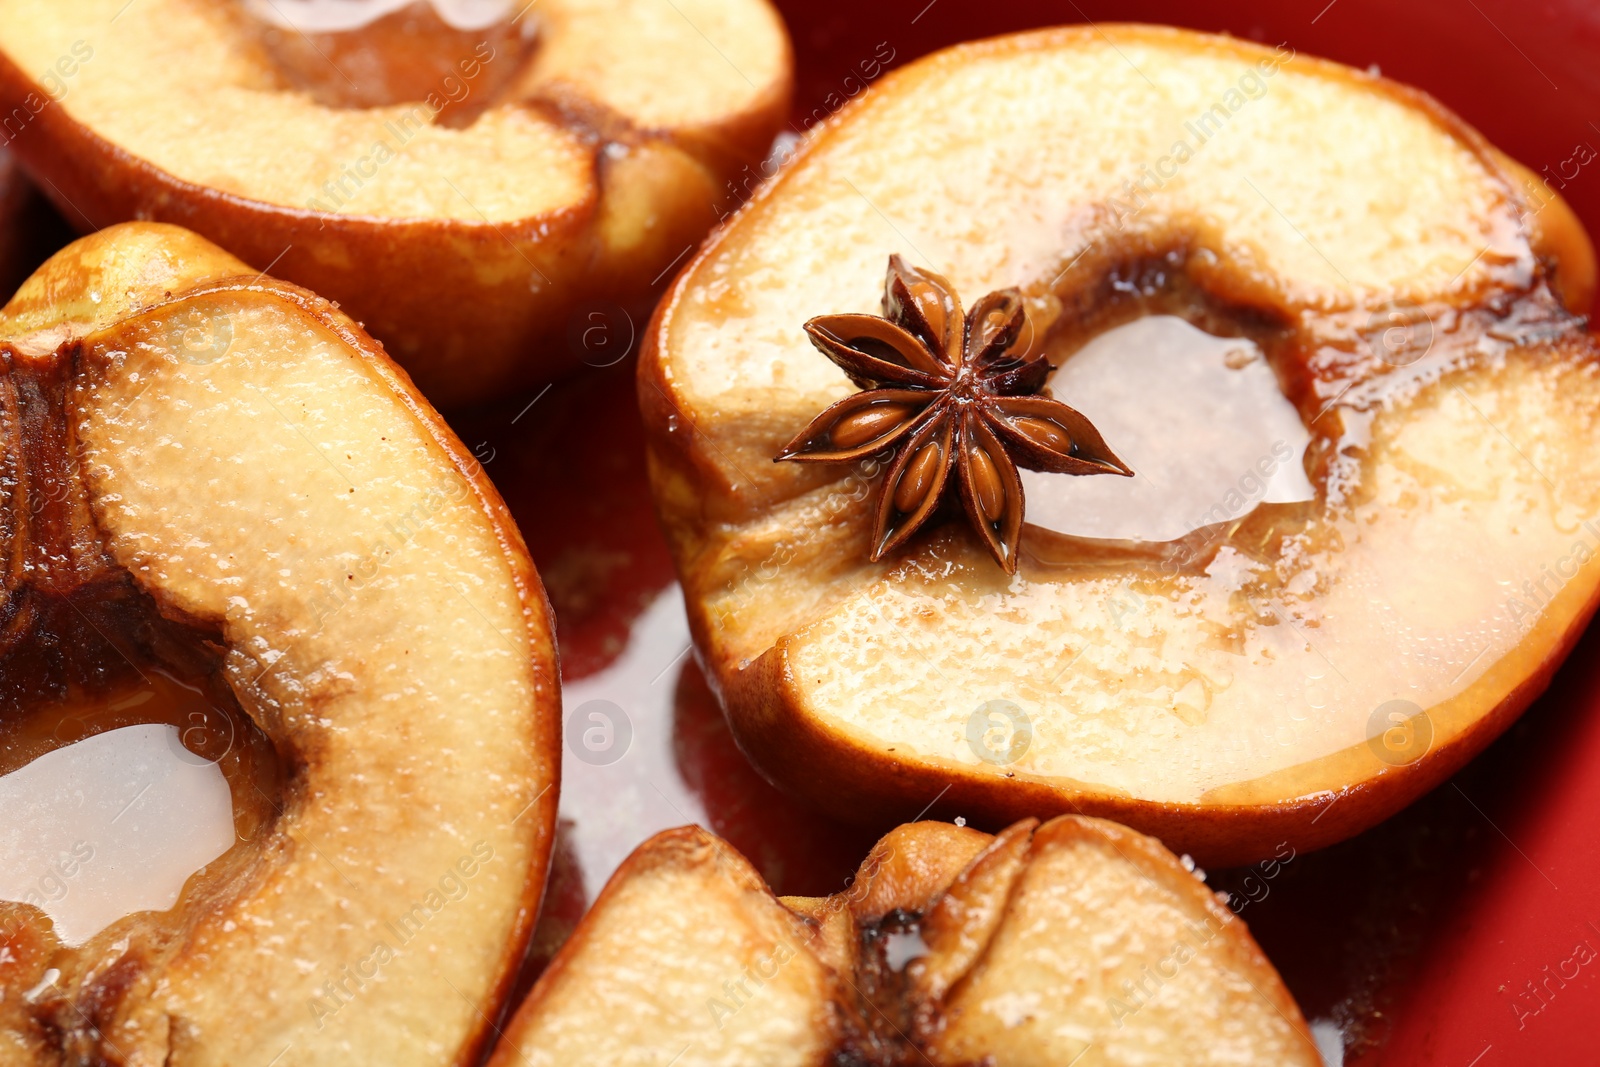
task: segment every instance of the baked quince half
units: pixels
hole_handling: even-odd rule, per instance
[[[1489,742],[1540,692],[1594,610],[1600,570],[1597,350],[1580,317],[1594,291],[1594,253],[1569,208],[1430,98],[1367,73],[1243,42],[1160,27],[1054,29],[959,46],[900,69],[815,134],[783,173],[708,243],[663,299],[647,335],[639,382],[658,509],[676,555],[697,643],[742,749],[772,781],[840,816],[887,822],[935,808],[997,826],[1031,814],[1077,812],[1117,819],[1213,865],[1259,860],[1283,842],[1310,849],[1362,830],[1431,788]],[[1025,437],[1021,418],[1052,394],[1094,424],[1075,432],[1064,414],[1045,429],[1057,452],[1016,454],[1024,479],[1003,496],[954,495],[968,468],[907,416],[987,403],[991,446]],[[1281,407],[1291,428],[1225,470],[1225,490],[1189,512],[1190,468]],[[942,514],[874,563],[880,532],[926,516],[928,478],[900,498],[918,463],[895,448],[933,448],[948,476]],[[1098,434],[1134,477],[1083,478],[1058,471]],[[967,336],[1007,328],[1005,351],[966,349],[983,367],[963,380],[958,299],[968,307]],[[1115,508],[1140,521],[1113,536],[1041,518]],[[1010,516],[1026,504],[1011,575],[985,515]],[[826,437],[855,464],[780,462]],[[1200,347],[1146,360],[1173,320]],[[1044,399],[1005,399],[1043,358]],[[1137,346],[1090,359],[1097,342],[1147,325]],[[1262,491],[1275,469],[1304,482],[1302,495]],[[872,409],[843,417],[818,413],[855,395]],[[1252,362],[1265,394],[1242,387]]]
[[[788,107],[792,63],[783,24],[765,0],[551,0],[533,5],[496,3],[276,0],[27,3],[0,4],[0,107],[13,123],[11,146],[74,224],[88,228],[133,219],[168,221],[196,231],[251,264],[332,299],[379,340],[433,401],[444,406],[479,400],[578,364],[586,303],[600,300],[628,308],[649,299],[665,273],[750,186]]]
[[[749,863],[725,842],[696,826],[666,831],[645,842],[620,868],[519,1010],[490,1062],[491,1067],[671,1062],[687,1067],[757,1063],[778,1067],[990,1064],[996,1067],[1145,1064],[1321,1064],[1300,1011],[1244,925],[1158,842],[1103,820],[1063,815],[1045,824],[1025,819],[995,837],[951,824],[923,821],[895,828],[871,850],[848,888],[827,898],[775,898]]]
[[[260,274],[197,236],[162,223],[117,225],[66,247],[32,276],[0,314],[0,425],[4,434],[4,629],[0,636],[0,749],[19,751],[32,719],[107,704],[139,722],[176,722],[185,746],[220,736],[191,757],[224,761],[240,840],[189,879],[173,909],[128,914],[91,936],[65,939],[32,903],[0,903],[0,1062],[11,1064],[473,1063],[519,962],[539,903],[552,842],[559,757],[557,676],[548,605],[516,528],[481,468],[381,350],[327,300]],[[202,716],[192,730],[163,700]]]

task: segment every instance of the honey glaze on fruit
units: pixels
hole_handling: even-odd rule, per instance
[[[319,105],[340,108],[367,108],[415,102],[426,105],[440,125],[464,127],[502,96],[533,52],[535,22],[504,0],[238,0],[238,8],[288,87],[308,92]]]
[[[140,936],[159,939],[181,891],[196,899],[225,891],[243,875],[246,861],[234,845],[258,838],[272,822],[284,787],[277,753],[220,677],[220,638],[168,617],[109,559],[92,520],[69,442],[67,358],[28,356],[10,348],[0,374],[0,433],[4,436],[0,556],[6,561],[0,640],[0,955],[23,960],[56,944],[75,946],[95,938],[127,916],[142,912]],[[36,1002],[48,1017],[48,990]]]
[[[1584,471],[1593,436],[1564,429],[1595,425],[1596,367],[1581,351],[1582,325],[1541,285],[1464,310],[1445,305],[1321,311],[1290,323],[1207,294],[1192,279],[1188,251],[1120,266],[1059,309],[1047,355],[1065,369],[1087,343],[1136,318],[1173,315],[1218,338],[1240,338],[1260,353],[1302,429],[1299,442],[1268,426],[1260,448],[1196,507],[1128,509],[1115,536],[1070,513],[1088,491],[1128,494],[1141,479],[1076,480],[1037,474],[1029,484],[1019,580],[1009,582],[952,523],[904,558],[880,594],[916,626],[882,627],[877,603],[846,604],[799,666],[819,680],[819,704],[852,707],[850,694],[889,681],[895,661],[936,659],[923,688],[852,713],[850,721],[891,745],[948,725],[954,758],[985,761],[985,746],[971,742],[971,717],[996,700],[1026,724],[1027,746],[1001,745],[1004,772],[1071,778],[1175,802],[1311,796],[1325,787],[1299,777],[1295,766],[1333,755],[1374,766],[1404,767],[1472,724],[1468,689],[1536,669],[1534,626],[1555,632],[1585,609],[1585,581],[1572,580],[1600,555],[1600,488]],[[985,629],[996,654],[955,658],[932,651],[949,627]],[[1216,440],[1264,428],[1233,410],[1200,408],[1194,417],[1215,420]],[[1271,450],[1279,438],[1304,459],[1285,501],[1267,489],[1286,461]],[[1171,453],[1206,446],[1153,417],[1143,432]],[[1127,396],[1176,388],[1175,380],[1133,382]],[[1066,512],[1065,533],[1031,521]]]

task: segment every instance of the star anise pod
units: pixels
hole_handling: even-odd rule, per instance
[[[932,516],[950,484],[953,466],[965,514],[994,558],[1007,573],[1015,573],[1025,498],[1017,467],[1068,474],[1133,474],[1110,450],[1089,420],[1071,407],[1040,394],[1052,367],[1044,358],[1024,359],[1012,352],[1027,319],[1020,291],[1012,287],[984,295],[966,315],[949,283],[937,274],[910,267],[896,255],[890,257],[881,317],[861,314],[826,315],[810,319],[804,327],[812,342],[863,390],[830,406],[782,449],[775,461],[848,463],[887,449],[896,450],[877,492],[871,559],[875,561],[904,544]]]

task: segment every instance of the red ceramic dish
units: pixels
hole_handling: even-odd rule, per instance
[[[1210,884],[1246,900],[1240,911],[1312,1020],[1329,1063],[1493,1067],[1498,1064],[1597,1062],[1590,1046],[1600,987],[1600,634],[1589,633],[1547,693],[1515,728],[1451,782],[1388,822],[1342,845],[1265,868],[1209,872]],[[568,735],[557,865],[529,972],[554,950],[619,861],[653,830],[702,822],[747,853],[780,893],[828,893],[839,889],[875,833],[820,820],[761,781],[736,750],[692,657],[667,553],[651,516],[633,398],[632,360],[622,357],[639,327],[611,308],[582,335],[592,369],[578,379],[461,421],[462,437],[477,450],[521,522],[559,616]],[[1429,90],[1560,190],[1594,233],[1600,232],[1600,133],[1600,9],[1587,0],[1527,4],[1503,0],[1328,0],[1201,3],[1152,0],[980,3],[975,0],[912,0],[877,6],[818,0],[780,2],[795,40],[800,76],[793,127],[798,133],[862,91],[884,70],[955,41],[1055,23],[1106,20],[1164,22],[1243,36],[1367,67]]]

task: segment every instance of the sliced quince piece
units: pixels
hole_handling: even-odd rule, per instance
[[[985,948],[943,999],[930,1054],[937,1063],[993,1062],[1011,1067],[1045,1067],[1081,1058],[1082,1064],[1191,1063],[1321,1063],[1298,1008],[1241,921],[1156,841],[1105,821],[1062,816],[1028,836],[1019,835],[995,858],[991,889],[952,914],[948,893],[929,916],[932,952],[915,974],[920,981],[953,954],[956,965],[966,961],[968,941]],[[952,936],[951,927],[974,927],[977,936]],[[954,952],[940,951],[952,940]]]
[[[0,315],[7,554],[27,562],[5,574],[4,715],[23,718],[45,704],[105,688],[107,677],[204,665],[215,691],[277,763],[276,776],[231,779],[234,803],[266,813],[222,859],[193,875],[172,911],[132,913],[76,947],[60,943],[38,910],[0,904],[0,926],[24,949],[21,967],[0,970],[0,1005],[7,1028],[30,1044],[20,1063],[113,1062],[134,1064],[473,1063],[507,991],[538,908],[552,841],[558,769],[558,686],[548,606],[519,534],[480,466],[368,335],[321,297],[262,275],[204,240],[166,224],[117,225],[67,247],[32,277]],[[62,639],[76,628],[111,642],[100,663]]]
[[[178,223],[203,234],[248,262],[331,298],[382,342],[434,401],[454,405],[556,373],[585,355],[568,337],[569,320],[581,303],[598,300],[633,308],[735,200],[726,189],[742,168],[760,161],[788,109],[792,62],[782,23],[765,0],[551,0],[536,6],[506,5],[505,17],[474,35],[442,24],[424,38],[438,54],[418,57],[412,24],[438,22],[429,5],[365,5],[381,18],[334,35],[300,28],[291,13],[302,5],[159,0],[133,5],[74,0],[50,6],[0,5],[0,107],[20,121],[11,145],[77,226],[92,227],[140,217]],[[373,102],[357,91],[371,81],[398,85],[396,99]],[[346,89],[367,106],[337,106],[319,83]],[[408,68],[391,79],[377,78],[388,62]]]
[[[659,511],[676,555],[697,642],[740,745],[769,779],[832,813],[881,825],[936,807],[995,827],[1025,816],[1074,811],[1117,818],[1211,864],[1254,860],[1285,841],[1309,848],[1356,833],[1438,783],[1501,731],[1542,688],[1594,608],[1600,575],[1600,462],[1595,459],[1596,349],[1578,316],[1594,294],[1594,254],[1570,210],[1526,197],[1518,171],[1476,133],[1420,93],[1342,66],[1225,38],[1149,26],[1045,30],[956,47],[906,66],[810,137],[797,158],[677,279],[648,331],[639,382]],[[787,442],[854,386],[804,334],[812,317],[880,312],[890,255],[946,278],[964,301],[1018,286],[1035,336],[1017,348],[1062,363],[1090,338],[1141,314],[1166,313],[1258,344],[1312,440],[1303,464],[1316,498],[1207,521],[1179,541],[1093,541],[1026,526],[1015,579],[996,568],[961,523],[945,523],[874,565],[868,540],[884,455],[848,467],[773,463]],[[1126,404],[1164,382],[1129,381]],[[1246,410],[1211,413],[1217,424],[1251,421]]]
[[[534,989],[494,1054],[493,1064],[563,1065],[666,1062],[734,1064],[809,1065],[825,1061],[831,1025],[832,975],[806,947],[815,926],[782,906],[747,861],[719,838],[698,828],[687,827],[655,835],[624,862]]]
[[[942,823],[922,822],[897,827],[872,849],[849,887],[828,898],[773,898],[752,868],[725,843],[697,827],[668,831],[646,842],[623,864],[516,1015],[490,1066],[674,1062],[682,1066],[845,1063],[873,1067],[926,1062],[934,1065],[1129,1064],[1320,1063],[1298,1008],[1242,923],[1158,842],[1105,821],[1066,816],[1042,826],[1029,819],[994,837]]]

